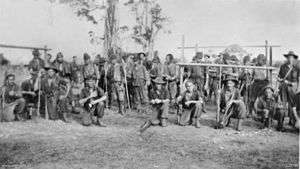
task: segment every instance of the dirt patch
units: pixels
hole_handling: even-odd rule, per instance
[[[257,122],[248,119],[242,132],[236,132],[233,128],[234,123],[231,127],[221,130],[216,130],[212,127],[214,122],[215,114],[211,112],[204,114],[201,122],[202,126],[199,130],[192,126],[181,127],[174,124],[176,118],[174,114],[169,116],[169,124],[166,128],[156,127],[152,127],[142,134],[138,133],[138,128],[149,116],[149,114],[130,112],[126,115],[122,116],[113,111],[106,111],[105,120],[108,125],[105,129],[94,126],[88,127],[84,127],[77,123],[66,124],[60,121],[49,121],[41,120],[36,122],[32,121],[24,122],[0,123],[0,167],[5,168],[84,168],[141,169],[190,169],[219,168],[246,169],[259,168],[263,169],[274,168],[298,168],[298,161],[299,157],[298,150],[298,133],[282,133],[271,130],[259,130]]]

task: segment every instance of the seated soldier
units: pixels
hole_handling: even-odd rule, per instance
[[[219,128],[223,128],[225,124],[227,127],[230,123],[230,118],[237,118],[238,120],[236,128],[237,132],[241,130],[242,120],[245,118],[246,114],[246,107],[241,97],[240,98],[240,93],[236,86],[237,86],[238,82],[237,78],[229,76],[225,79],[226,87],[222,92],[221,90],[220,105],[220,109],[222,113],[224,113],[222,120],[219,125],[220,125]]]
[[[157,79],[152,80],[155,85],[150,91],[150,103],[154,109],[154,114],[152,119],[147,121],[142,127],[141,126],[140,132],[144,132],[146,129],[152,125],[159,125],[159,123],[162,127],[166,127],[167,125],[166,121],[168,112],[169,110],[169,105],[170,99],[169,101],[169,96],[168,89],[167,91],[165,84],[167,83],[160,77],[155,78]]]
[[[263,90],[263,95],[257,98],[254,105],[255,109],[257,114],[261,116],[263,124],[263,127],[261,128],[270,128],[271,124],[272,117],[274,114],[276,103],[274,92],[273,88],[270,86],[266,86]]]
[[[202,109],[203,103],[203,101],[201,93],[194,84],[190,81],[186,81],[185,85],[186,89],[177,99],[177,103],[181,109],[183,110],[179,111],[178,120],[179,125],[186,126],[184,125],[194,124],[198,129],[200,126],[200,118],[203,111]]]
[[[96,86],[96,78],[92,77],[87,77],[85,81],[86,81],[86,87],[83,88],[81,92],[81,98],[79,102],[83,107],[84,112],[82,121],[84,126],[85,125],[87,126],[91,125],[92,121],[92,116],[96,115],[97,119],[97,123],[95,123],[101,127],[106,127],[102,120],[104,115],[104,109],[105,105],[104,102],[107,98],[106,94],[104,92],[101,88]]]
[[[31,118],[33,114],[32,114],[35,109],[36,111],[38,99],[38,94],[37,94],[39,89],[38,88],[38,80],[39,73],[35,71],[30,71],[30,73],[31,77],[23,82],[22,81],[21,88],[23,92],[23,98],[25,99],[26,103],[25,110],[27,114],[27,118],[29,119]]]
[[[16,121],[22,120],[21,116],[25,107],[25,101],[22,97],[22,91],[21,93],[20,88],[15,82],[15,75],[13,74],[8,74],[5,79],[5,83],[1,90],[1,96],[4,108],[3,106],[2,109],[2,121],[9,121],[18,120]]]

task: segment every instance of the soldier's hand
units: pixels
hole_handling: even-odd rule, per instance
[[[95,92],[91,92],[90,96],[91,98],[96,97],[97,97],[97,93]]]
[[[13,91],[9,91],[9,93],[7,93],[11,96],[14,96],[15,94],[15,92]]]

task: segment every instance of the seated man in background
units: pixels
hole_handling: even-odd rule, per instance
[[[166,82],[160,77],[157,78],[152,81],[155,83],[155,86],[151,89],[150,94],[150,103],[152,106],[154,110],[153,112],[154,112],[152,119],[147,121],[142,127],[141,126],[140,132],[144,132],[146,129],[152,125],[159,125],[159,123],[162,127],[166,127],[167,125],[166,121],[168,112],[169,112],[169,104],[170,100],[169,99],[169,95],[168,91],[166,87]]]
[[[233,118],[237,118],[238,120],[236,127],[237,132],[238,131],[242,130],[241,129],[242,122],[246,115],[246,107],[241,97],[240,98],[240,93],[236,86],[237,86],[238,82],[237,78],[233,75],[227,75],[229,76],[225,79],[226,87],[223,91],[221,91],[220,103],[220,107],[221,113],[223,113],[224,114],[222,120],[219,125],[220,125],[219,128],[224,128],[225,124],[227,127],[230,123],[230,119]]]
[[[263,127],[261,128],[270,128],[271,126],[272,116],[274,115],[276,108],[276,102],[274,94],[274,89],[270,86],[266,86],[263,90],[263,95],[257,98],[254,105],[256,113],[261,116]]]
[[[96,86],[96,80],[98,80],[94,77],[89,77],[85,79],[86,85],[87,86],[83,88],[81,92],[81,98],[79,102],[83,107],[84,111],[82,121],[83,125],[88,126],[92,124],[92,117],[95,115],[97,118],[97,122],[96,124],[101,127],[105,127],[107,126],[103,123],[104,109],[105,105],[104,102],[107,98],[106,94],[104,92],[101,88]]]
[[[191,124],[196,126],[196,128],[200,128],[200,118],[203,111],[202,109],[203,101],[203,97],[200,92],[197,88],[191,81],[187,81],[185,84],[186,90],[178,97],[176,102],[181,110],[178,115],[178,123],[183,126]]]
[[[23,97],[22,96],[22,91],[21,93],[20,88],[15,82],[15,75],[13,74],[7,74],[5,79],[5,83],[3,87],[2,85],[1,91],[2,105],[2,117],[1,121],[9,121],[18,120],[16,121],[22,120],[21,116],[25,107],[25,101]]]

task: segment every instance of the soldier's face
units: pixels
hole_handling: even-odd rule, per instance
[[[94,87],[95,83],[93,80],[89,80],[91,81],[87,81],[87,86],[91,88]]]
[[[186,85],[186,89],[190,92],[192,92],[194,89],[194,84],[190,82],[189,81]]]
[[[48,75],[51,77],[53,77],[55,75],[55,71],[53,69],[49,69],[48,71]]]
[[[235,84],[234,82],[230,80],[230,81],[227,82],[227,86],[230,88],[232,88],[236,85]]]
[[[289,63],[294,63],[295,62],[295,58],[292,56],[288,56],[288,58],[287,58]]]
[[[61,56],[57,56],[57,58],[58,62],[62,62],[63,61],[63,57]]]
[[[162,87],[162,85],[160,84],[156,84],[156,87],[159,91]]]
[[[77,57],[73,57],[73,62],[76,63],[77,63]]]
[[[9,76],[7,80],[8,84],[10,84],[14,83],[15,79],[15,77],[11,76],[10,77]]]
[[[273,94],[273,91],[270,89],[266,89],[265,92],[266,97],[268,98],[272,98]]]

